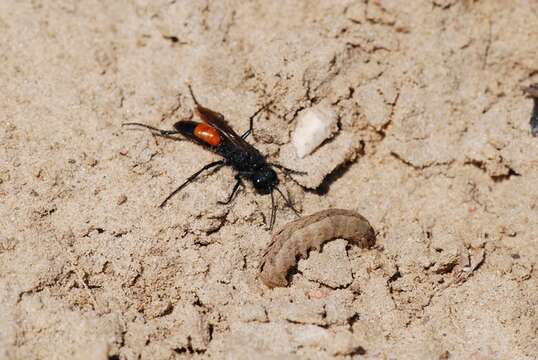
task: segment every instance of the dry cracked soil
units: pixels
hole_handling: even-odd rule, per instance
[[[538,352],[538,189],[538,138],[533,138],[528,125],[533,103],[520,89],[538,81],[538,2],[534,0],[385,0],[193,1],[1,0],[0,15],[0,359],[14,359],[353,358],[364,359],[535,359]],[[288,287],[269,289],[258,279],[258,264],[272,236],[265,226],[270,209],[270,197],[257,195],[248,183],[231,206],[216,205],[228,195],[234,183],[232,168],[225,168],[190,185],[161,210],[157,205],[192,172],[218,157],[187,141],[176,141],[121,127],[123,122],[139,122],[165,129],[194,115],[186,83],[191,83],[201,103],[224,114],[235,130],[247,129],[249,116],[264,103],[274,102],[256,121],[252,143],[272,161],[295,166],[289,143],[298,115],[319,103],[338,115],[339,132],[302,163],[309,175],[281,177],[281,186],[305,215],[327,208],[354,209],[366,217],[378,232],[375,249],[358,249],[341,239],[330,242],[298,263]],[[280,199],[277,228],[296,218]]]

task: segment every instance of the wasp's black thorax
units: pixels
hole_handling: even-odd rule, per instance
[[[218,148],[218,153],[222,155],[226,160],[228,164],[232,166],[241,176],[251,181],[258,193],[263,194],[269,194],[278,183],[278,178],[276,173],[257,150],[252,148],[251,151],[246,152],[239,149],[231,144],[225,142]]]

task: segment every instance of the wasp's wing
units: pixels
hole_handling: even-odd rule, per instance
[[[228,123],[225,119],[223,115],[219,113],[207,108],[197,104],[195,110],[198,115],[202,121],[214,127],[220,131],[230,142],[237,146],[249,151],[255,150],[256,149],[239,136]]]

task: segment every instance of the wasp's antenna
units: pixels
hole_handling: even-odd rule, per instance
[[[280,164],[271,162],[268,162],[268,164],[282,171],[286,177],[290,177],[289,174],[306,175],[308,175],[308,173],[304,171],[296,170],[288,168]]]
[[[197,106],[200,106],[199,102],[197,100],[197,98],[196,98],[192,89],[192,87],[190,83],[187,84],[187,85],[191,96],[194,102]]]
[[[128,122],[130,123],[124,123],[120,126],[137,126],[141,127],[146,128],[152,131],[154,135],[156,135],[164,137],[178,140],[177,138],[173,137],[170,136],[173,135],[181,134],[179,131],[175,130],[162,130],[145,124],[133,122]]]

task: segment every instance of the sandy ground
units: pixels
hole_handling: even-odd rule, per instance
[[[522,95],[521,86],[538,81],[538,2],[534,0],[298,1],[81,1],[1,0],[0,11],[0,359],[68,359],[283,358],[452,359],[534,359],[538,351],[538,191],[538,140],[530,135],[529,120],[533,102]],[[325,145],[341,155],[309,162],[309,179],[283,179],[283,186],[306,215],[330,207],[356,210],[368,218],[377,231],[377,249],[353,248],[343,240],[333,241],[298,264],[289,287],[269,290],[257,278],[259,261],[272,236],[263,225],[270,211],[270,197],[257,195],[249,185],[231,206],[215,205],[229,194],[234,182],[232,169],[224,169],[189,186],[161,210],[157,205],[193,171],[218,157],[186,141],[173,141],[121,128],[122,122],[137,121],[168,129],[176,121],[192,116],[192,104],[185,83],[191,82],[202,103],[223,113],[238,131],[248,128],[248,117],[261,105],[273,99],[274,105],[257,121],[253,143],[272,160],[290,163],[289,140],[300,111],[316,104],[328,105],[339,117],[340,133]],[[281,203],[277,227],[294,219],[294,214]]]

